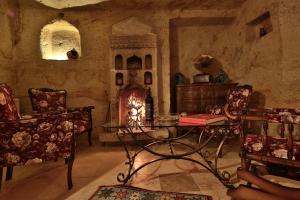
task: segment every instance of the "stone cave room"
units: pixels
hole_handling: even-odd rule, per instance
[[[0,0],[0,200],[210,200],[300,200],[300,0],[295,0]]]

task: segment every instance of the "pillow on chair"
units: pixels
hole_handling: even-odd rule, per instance
[[[66,110],[66,91],[64,90],[56,90],[45,88],[33,89],[35,88],[31,88],[28,90],[29,92],[32,104],[33,110],[39,113],[47,112],[52,111],[62,111]]]

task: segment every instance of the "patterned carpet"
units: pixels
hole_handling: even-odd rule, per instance
[[[117,186],[100,186],[90,199],[91,200],[212,200],[211,196],[195,194],[176,193],[172,192],[154,191],[147,190],[135,187],[129,186],[119,185],[115,185]]]

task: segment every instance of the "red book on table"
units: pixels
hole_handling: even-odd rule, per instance
[[[196,114],[194,115],[182,116],[179,118],[179,122],[182,123],[196,124],[205,125],[211,123],[217,122],[220,121],[228,119],[225,117],[227,116],[222,115],[204,114]]]

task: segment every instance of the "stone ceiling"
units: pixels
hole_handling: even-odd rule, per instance
[[[232,9],[240,7],[246,0],[34,0],[48,6],[59,9],[65,8],[82,6],[87,5],[91,5],[93,4],[98,7],[114,7],[131,8],[135,8],[139,9],[152,7],[156,8],[183,9]]]

